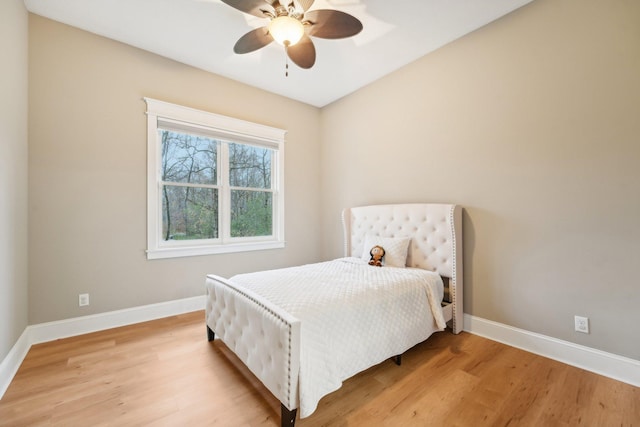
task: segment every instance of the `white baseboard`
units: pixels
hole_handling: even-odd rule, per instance
[[[91,315],[33,325],[27,327],[9,353],[0,364],[0,399],[4,395],[23,360],[32,345],[64,338],[147,321],[205,309],[205,295],[183,299]]]
[[[22,362],[26,356],[29,350],[31,345],[28,338],[28,331],[25,329],[7,355],[0,363],[0,400],[5,393]]]
[[[51,322],[28,326],[30,344],[35,344],[103,330],[162,318],[205,309],[205,295],[201,296],[125,309]]]
[[[481,336],[514,347],[596,373],[640,388],[640,361],[632,359],[543,335],[516,328],[503,324],[465,314],[464,319],[464,330],[475,335]]]

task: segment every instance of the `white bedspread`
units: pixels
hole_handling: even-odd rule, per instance
[[[341,387],[343,381],[357,373],[405,351],[428,338],[433,332],[444,329],[445,323],[440,304],[443,294],[443,283],[440,275],[420,269],[369,266],[365,261],[355,258],[342,258],[337,260],[291,268],[236,275],[231,280],[263,296],[301,320],[301,354],[299,378],[300,417],[304,418],[313,413],[322,397]]]

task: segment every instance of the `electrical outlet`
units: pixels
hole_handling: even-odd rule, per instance
[[[87,293],[83,294],[79,294],[79,306],[88,306],[89,304],[89,294]]]
[[[575,331],[583,333],[589,333],[589,322],[587,317],[577,316],[578,315],[574,316],[575,326]]]

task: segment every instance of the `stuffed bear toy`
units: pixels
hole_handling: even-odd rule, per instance
[[[369,265],[381,267],[382,265],[382,259],[385,255],[385,251],[383,247],[376,245],[370,251],[370,259],[368,263]]]

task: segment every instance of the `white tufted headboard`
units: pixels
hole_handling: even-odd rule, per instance
[[[375,205],[343,209],[342,217],[344,233],[344,255],[358,257],[362,256],[364,239],[366,235],[386,237],[411,237],[407,260],[407,266],[433,271],[449,279],[448,284],[453,310],[454,333],[458,333],[463,326],[462,298],[462,210],[460,206],[449,204],[396,204],[394,205]]]

